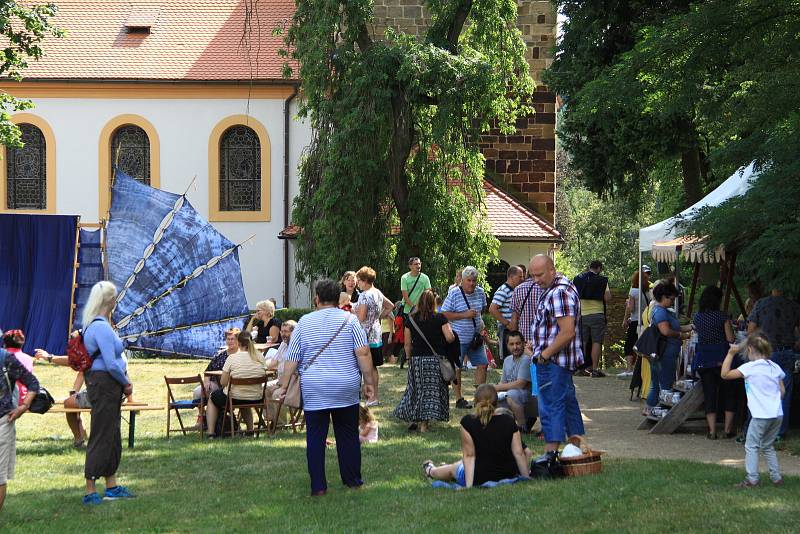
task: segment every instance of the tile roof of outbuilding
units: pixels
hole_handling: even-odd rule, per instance
[[[215,81],[252,80],[257,82],[281,81],[284,59],[277,53],[283,46],[282,37],[273,35],[275,27],[288,25],[294,11],[294,2],[290,0],[167,0],[159,1],[59,0],[55,24],[68,33],[63,39],[48,37],[43,44],[44,58],[31,62],[23,74],[26,80],[114,80]],[[150,33],[129,33],[125,23],[134,26],[150,26]],[[247,20],[251,28],[249,46],[242,38]]]
[[[488,218],[491,223],[494,236],[500,240],[519,241],[547,241],[558,242],[562,241],[561,234],[548,221],[504,191],[487,180],[484,180],[484,188],[486,193],[485,198]]]

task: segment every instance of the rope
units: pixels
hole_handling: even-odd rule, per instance
[[[184,330],[221,323],[237,319],[241,319],[249,317],[249,313],[241,315],[234,316],[202,323],[197,323],[172,327],[167,327],[155,330],[139,332],[139,333],[120,336],[120,339],[134,341],[140,337],[144,337],[161,335],[175,331]],[[142,348],[142,350],[157,350],[155,349],[148,349]]]

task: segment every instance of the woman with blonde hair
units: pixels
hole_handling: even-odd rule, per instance
[[[86,492],[82,503],[89,505],[101,504],[103,500],[96,491],[96,480],[102,477],[106,480],[105,500],[134,497],[126,488],[117,484],[116,474],[121,458],[122,448],[120,430],[121,406],[123,395],[132,395],[133,386],[127,375],[127,365],[123,355],[123,344],[110,325],[112,311],[116,302],[117,290],[113,283],[103,280],[93,286],[83,312],[83,340],[87,350],[93,359],[92,368],[84,373],[88,396],[91,406],[91,416],[90,431],[85,464]]]
[[[270,342],[279,342],[281,321],[274,317],[275,311],[275,303],[270,300],[263,300],[256,303],[256,309],[254,314],[245,325],[245,332],[250,333],[255,328],[257,333],[254,339],[256,343],[262,344],[268,342],[268,337]]]
[[[523,449],[520,433],[513,416],[506,413],[496,413],[498,400],[495,388],[490,384],[482,384],[477,388],[474,400],[474,413],[464,416],[461,421],[461,433],[462,461],[436,467],[430,459],[422,465],[427,477],[438,480],[454,481],[460,486],[468,488],[481,485],[490,481],[497,481],[518,477],[529,478],[529,470],[527,457]]]
[[[258,352],[252,339],[248,332],[244,331],[237,335],[239,351],[228,356],[223,366],[220,381],[222,388],[227,388],[231,378],[257,378],[266,375],[267,365],[263,355]],[[211,393],[210,402],[207,407],[206,416],[209,438],[219,437],[216,427],[217,421],[220,411],[224,412],[227,401],[227,396],[223,389],[219,389]],[[259,384],[254,385],[241,385],[231,386],[232,404],[248,404],[263,398],[263,387]],[[248,431],[253,431],[252,413],[249,409],[243,414]]]

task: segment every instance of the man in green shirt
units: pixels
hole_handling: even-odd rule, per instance
[[[417,304],[422,293],[427,289],[431,289],[431,284],[428,276],[421,272],[421,260],[417,257],[411,257],[408,263],[410,271],[402,275],[400,284],[404,304],[402,312],[406,314],[410,313],[413,307]]]

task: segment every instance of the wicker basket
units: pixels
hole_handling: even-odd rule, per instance
[[[589,453],[570,458],[560,458],[566,476],[572,477],[596,474],[602,471],[601,451],[590,451]]]

